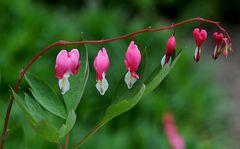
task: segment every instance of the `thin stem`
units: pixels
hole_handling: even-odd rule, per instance
[[[62,147],[61,143],[57,142],[56,145],[57,143],[58,149],[62,149]]]
[[[64,149],[68,149],[69,139],[69,133],[67,133],[65,141],[65,145]]]
[[[81,145],[93,134],[100,128],[105,124],[102,122],[100,123],[96,126],[82,139],[73,149],[77,149],[80,148]]]
[[[211,20],[204,19],[199,17],[196,18],[194,18],[183,21],[178,23],[163,27],[159,28],[147,28],[140,30],[127,34],[117,37],[107,39],[103,40],[99,40],[81,41],[75,41],[73,42],[61,40],[51,44],[43,49],[36,55],[34,56],[21,72],[19,77],[16,83],[15,88],[15,90],[16,94],[19,90],[20,85],[22,81],[24,75],[28,70],[34,63],[34,62],[38,60],[40,56],[41,56],[48,51],[54,47],[70,45],[92,44],[99,44],[111,42],[127,38],[132,37],[136,35],[148,32],[159,32],[163,30],[166,30],[171,29],[184,24],[192,22],[202,22],[212,24],[216,26],[222,31],[226,34],[226,35],[230,42],[232,40],[226,31],[220,24],[220,22],[216,22]],[[0,149],[3,149],[3,146],[5,142],[7,135],[7,128],[10,115],[12,106],[14,99],[15,98],[11,95],[7,110],[6,112],[4,124],[1,137],[0,144]]]

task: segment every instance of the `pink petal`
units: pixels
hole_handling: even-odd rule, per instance
[[[97,78],[97,80],[101,80],[103,79],[102,74],[104,73],[105,75],[108,67],[109,67],[110,63],[108,56],[108,55],[105,48],[103,48],[103,49],[99,51],[94,61],[94,68],[96,72]]]
[[[69,52],[69,57],[71,60],[71,66],[70,70],[73,75],[76,75],[78,71],[79,65],[80,67],[79,56],[79,51],[77,49],[73,49],[73,50]]]
[[[56,75],[58,79],[62,79],[65,73],[67,73],[71,65],[71,62],[69,58],[68,57],[68,52],[65,50],[61,50],[57,56],[56,60],[55,71]]]

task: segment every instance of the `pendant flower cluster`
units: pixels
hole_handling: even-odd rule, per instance
[[[75,75],[77,74],[79,66],[80,66],[79,55],[80,55],[77,49],[73,49],[73,50],[69,52],[65,50],[61,50],[57,56],[56,61],[55,69],[56,75],[59,81],[59,87],[61,91],[62,94],[65,94],[70,88],[70,84],[68,80],[70,76],[70,74]],[[137,73],[137,71],[141,61],[141,54],[137,46],[134,42],[135,41],[131,41],[126,53],[126,57],[124,61],[124,62],[127,72],[124,79],[128,88],[131,89],[134,84],[139,77]],[[98,53],[94,60],[94,69],[96,73],[96,87],[100,94],[104,95],[107,90],[109,85],[107,80],[106,77],[107,70],[110,64],[110,61],[107,52],[106,48],[102,48]]]
[[[79,65],[80,67],[79,53],[77,49],[73,49],[73,50],[69,52],[65,50],[61,50],[57,56],[55,68],[56,76],[60,82],[58,83],[62,94],[65,94],[70,88],[70,84],[68,78],[72,75],[76,75],[78,71]],[[140,51],[134,41],[131,41],[127,49],[125,56],[124,64],[127,71],[125,75],[124,80],[128,88],[131,89],[135,83],[139,78],[137,71],[141,61],[141,55]],[[106,78],[107,70],[110,64],[110,62],[107,51],[104,47],[98,53],[94,60],[94,69],[96,73],[96,87],[100,94],[104,95],[107,90],[109,86],[108,82]],[[231,50],[231,44],[230,37],[226,33],[214,32],[213,34],[213,38],[215,42],[215,46],[212,57],[216,60],[222,52],[226,58]],[[204,29],[195,28],[193,31],[193,36],[195,40],[196,48],[194,54],[194,59],[197,63],[200,59],[201,55],[201,49],[202,45],[207,38],[207,31]],[[172,58],[176,48],[176,40],[174,35],[171,35],[166,44],[166,50],[161,62],[162,67],[168,64],[169,65],[171,64]]]

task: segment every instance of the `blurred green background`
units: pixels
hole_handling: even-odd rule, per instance
[[[163,131],[162,118],[163,113],[169,111],[174,113],[178,130],[185,140],[187,149],[226,149],[231,148],[235,149],[240,147],[237,141],[237,136],[233,132],[240,131],[237,123],[236,129],[232,129],[232,116],[239,118],[238,113],[231,114],[232,110],[229,101],[228,90],[232,90],[228,81],[221,83],[227,66],[228,72],[234,76],[227,76],[232,78],[240,72],[230,73],[235,68],[239,69],[239,65],[224,65],[233,57],[233,63],[238,62],[240,57],[232,56],[226,61],[222,56],[220,62],[212,62],[211,55],[214,44],[211,38],[213,32],[217,30],[215,26],[198,23],[191,23],[186,25],[176,28],[177,49],[184,49],[184,54],[173,70],[159,87],[152,93],[143,99],[138,105],[128,112],[116,118],[93,135],[81,148],[86,149],[168,149],[170,146]],[[20,72],[30,59],[41,49],[54,42],[62,39],[70,41],[76,41],[80,39],[82,32],[85,40],[105,39],[118,36],[151,26],[160,27],[194,17],[201,17],[223,22],[236,38],[240,36],[238,31],[240,8],[240,0],[234,0],[204,0],[200,1],[196,0],[135,0],[131,1],[123,0],[108,1],[88,0],[83,1],[79,0],[11,0],[0,0],[0,104],[0,127],[2,131],[4,117],[9,99],[9,86],[14,86]],[[148,69],[150,73],[160,62],[165,50],[165,43],[174,30],[169,30],[156,33],[147,33],[135,36],[135,37],[101,45],[86,45],[89,50],[90,58],[90,75],[86,90],[77,112],[77,122],[70,136],[70,148],[84,137],[101,119],[107,106],[111,103],[111,94],[115,89],[115,84],[125,73],[123,61],[127,47],[130,41],[134,39],[141,50],[147,47],[149,55]],[[9,126],[9,135],[5,145],[6,149],[47,149],[58,148],[55,144],[47,142],[38,136],[28,124],[21,110],[14,104],[11,115]],[[109,89],[104,96],[100,96],[95,87],[95,74],[92,66],[94,57],[103,46],[108,50],[111,64],[106,76],[109,81]],[[71,50],[74,46],[62,46],[51,50],[37,61],[30,70],[38,75],[47,82],[51,83],[53,87],[57,87],[57,80],[54,73],[55,57],[59,50],[64,49]],[[210,35],[204,47],[202,60],[197,64],[192,60],[195,47],[195,43],[192,37],[192,29],[199,26],[206,28]],[[27,90],[25,79],[20,89]],[[229,85],[229,89],[224,88],[224,83]],[[238,88],[235,93],[240,93]],[[237,42],[234,37],[233,41]]]

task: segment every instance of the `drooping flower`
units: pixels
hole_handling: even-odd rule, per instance
[[[226,58],[228,55],[229,51],[231,51],[231,44],[228,38],[226,36],[225,38],[224,36],[222,45],[223,49],[223,54]]]
[[[222,45],[223,39],[224,37],[222,33],[216,32],[214,32],[213,37],[216,44],[214,50],[213,54],[212,55],[213,59],[216,60],[219,56],[221,54],[222,50],[221,43]]]
[[[129,45],[127,50],[126,55],[124,62],[126,68],[128,72],[126,73],[125,78],[126,79],[124,79],[126,83],[128,88],[131,89],[133,85],[139,77],[136,72],[137,72],[139,66],[141,61],[141,54],[137,46],[134,42],[135,41],[131,41]]]
[[[207,34],[206,30],[197,28],[196,27],[193,31],[193,35],[197,46],[195,50],[194,57],[194,59],[197,63],[200,59],[201,49],[201,46],[206,39],[207,38]]]
[[[97,80],[96,87],[97,89],[101,95],[104,95],[106,91],[108,88],[108,82],[105,77],[106,75],[107,68],[109,67],[110,63],[108,56],[108,55],[105,48],[101,48],[103,49],[99,51],[94,61],[94,68],[96,72],[96,82]]]
[[[171,62],[171,57],[176,47],[176,40],[174,35],[172,35],[168,40],[166,46],[166,52],[161,61],[162,68],[165,64],[170,64]]]
[[[172,114],[170,113],[165,113],[163,117],[163,120],[164,130],[169,142],[172,147],[172,149],[185,149],[185,144],[184,140],[180,134],[179,134],[175,123],[174,122],[174,118]]]
[[[65,50],[61,50],[58,54],[56,59],[55,72],[56,76],[59,80],[59,82],[58,83],[62,94],[65,94],[70,88],[70,84],[68,80],[70,74],[75,75],[77,74],[79,66],[80,66],[79,55],[79,53],[77,49],[73,49],[69,52]]]

